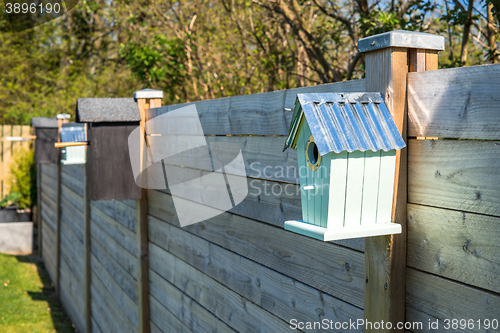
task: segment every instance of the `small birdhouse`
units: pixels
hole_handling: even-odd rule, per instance
[[[294,112],[285,145],[285,149],[289,147],[297,150],[303,221],[285,221],[285,229],[325,241],[401,233],[401,225],[391,221],[396,159],[396,150],[404,148],[405,144],[388,110],[380,93],[314,93],[297,95]]]
[[[33,117],[31,120],[31,125],[35,139],[34,142],[34,159],[36,164],[57,164],[58,162],[59,154],[58,149],[53,146],[58,140],[58,121],[56,118],[38,117]]]
[[[86,124],[73,122],[69,123],[62,124],[60,131],[61,142],[67,144],[72,144],[64,146],[61,150],[61,162],[63,165],[82,164],[86,164],[86,144],[82,144],[87,142],[86,128]],[[77,143],[82,143],[81,145],[77,145]]]
[[[141,117],[137,99],[131,98],[79,98],[77,102],[76,121],[87,125],[87,139],[90,151],[88,157],[90,165],[90,172],[91,200],[130,200],[141,199],[141,188],[136,185],[129,155],[128,138],[131,132],[140,126]],[[162,98],[164,94],[160,91],[153,91],[149,93],[156,98]]]

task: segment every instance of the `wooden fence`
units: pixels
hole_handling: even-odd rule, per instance
[[[323,242],[283,230],[284,220],[302,218],[298,174],[280,172],[297,168],[296,151],[288,150],[282,153],[284,139],[296,96],[300,92],[361,92],[366,90],[366,80],[346,82],[196,103],[208,139],[239,144],[246,162],[250,194],[242,203],[230,211],[203,222],[180,228],[170,191],[148,190],[149,312],[151,332],[289,332],[292,319],[302,322],[316,322],[325,319],[341,322],[355,321],[364,317],[365,267],[365,243],[363,239]],[[446,319],[474,319],[475,327],[453,330],[463,332],[485,332],[484,320],[499,320],[500,296],[500,245],[500,105],[500,65],[493,65],[412,73],[408,73],[408,179],[406,281],[406,322],[423,322],[422,328],[409,328],[409,332],[431,332],[428,322],[438,320],[442,332]],[[136,201],[96,201],[90,203],[91,321],[92,332],[140,332],[138,266],[139,240],[136,231]],[[42,165],[42,183],[43,256],[52,278],[59,276],[59,294],[69,314],[79,331],[91,331],[86,326],[84,296],[84,203],[85,171],[83,166],[61,166],[60,231],[56,230],[57,170],[56,165]],[[310,332],[329,331],[346,332],[335,328],[331,330],[303,329],[297,331]],[[500,332],[499,328],[490,327],[488,332]],[[447,138],[425,141],[425,137]],[[183,105],[168,106],[171,111]]]
[[[17,152],[21,149],[30,149],[30,141],[7,141],[5,137],[14,136],[25,136],[30,135],[31,127],[27,125],[0,125],[0,199],[10,193],[10,171],[11,163]]]

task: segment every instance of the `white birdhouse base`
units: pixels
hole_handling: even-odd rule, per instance
[[[329,241],[354,238],[377,236],[395,234],[399,234],[403,231],[401,225],[397,223],[391,223],[367,225],[352,227],[330,229],[311,224],[301,221],[287,221],[283,224],[285,229],[297,233],[324,241]]]

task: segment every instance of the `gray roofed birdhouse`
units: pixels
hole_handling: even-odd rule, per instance
[[[34,159],[36,164],[54,164],[58,163],[59,154],[58,149],[53,146],[58,140],[58,122],[56,118],[38,117],[33,117],[31,120],[31,126],[34,132],[33,133],[36,137],[34,141]]]
[[[303,221],[285,221],[285,229],[326,241],[333,240],[401,233],[401,224],[391,223],[391,217],[394,185],[396,150],[403,148],[405,144],[386,106],[380,93],[321,93],[317,94],[298,94],[288,135],[285,144],[285,149],[289,147],[297,150]]]
[[[141,117],[137,101],[133,98],[78,98],[77,103],[76,122],[86,123],[89,144],[91,163],[91,200],[124,200],[141,198],[141,190],[135,183],[129,156],[128,137],[133,130],[138,127]]]

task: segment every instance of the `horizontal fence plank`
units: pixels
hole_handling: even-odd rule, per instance
[[[95,257],[91,257],[91,266],[92,272],[96,274],[105,287],[109,290],[121,310],[124,312],[134,325],[138,326],[138,313],[137,302],[131,299],[123,289],[121,285],[113,278],[102,264]]]
[[[313,321],[318,319],[318,312],[322,312],[322,317],[335,321],[348,321],[353,318],[362,318],[363,314],[362,310],[285,276],[225,249],[175,227],[150,217],[150,232],[154,239],[160,246],[150,242],[150,267],[163,277],[174,274],[176,280],[179,270],[170,268],[172,260],[168,258],[174,255],[195,268],[199,271],[222,284],[286,322],[295,319],[299,321]],[[167,248],[172,254],[166,253],[162,247]],[[161,231],[156,231],[163,226],[167,227]],[[186,282],[186,286],[192,285]]]
[[[83,251],[83,244],[79,243],[74,234],[65,228],[61,228],[61,242],[60,253],[61,259],[64,259],[70,268],[73,272],[77,273],[77,282],[82,286],[84,282],[83,278],[84,274]]]
[[[42,188],[42,192],[52,193],[56,191],[57,183],[56,179],[48,176],[42,176],[42,185],[41,183]],[[55,198],[55,195],[51,195],[51,197]]]
[[[500,140],[500,65],[475,66],[420,72],[408,73],[408,136],[413,137],[434,137]]]
[[[71,190],[76,194],[79,196],[83,197],[84,195],[84,182],[80,180],[79,180],[72,175],[70,175],[64,172],[61,172],[61,183]]]
[[[192,331],[180,320],[170,312],[159,302],[152,296],[150,296],[150,309],[151,329],[151,333],[167,333],[171,332],[186,333],[192,333]]]
[[[290,329],[289,324],[253,303],[249,301],[224,285],[208,276],[166,251],[163,251],[156,247],[157,253],[161,256],[161,264],[157,265],[150,265],[150,268],[171,284],[205,308],[211,312],[218,318],[238,332],[256,332],[260,331],[265,332],[288,332]],[[155,263],[160,263],[157,259]]]
[[[109,256],[109,259],[115,261],[122,267],[135,279],[137,278],[137,268],[136,257],[131,254],[122,246],[106,234],[106,232],[102,229],[92,220],[91,223],[91,242],[97,242],[101,246],[104,251],[99,254]]]
[[[245,95],[166,106],[149,110],[149,118],[159,115],[167,111],[172,111],[190,105],[195,104],[203,130],[205,135],[286,135],[293,113],[284,109],[293,109],[297,93],[326,92],[366,92],[365,80],[354,80],[287,90],[269,92],[249,95]]]
[[[418,204],[489,215],[500,216],[500,158],[500,142],[477,141],[437,140],[432,141],[424,140],[409,140],[408,155],[408,202]]]
[[[74,179],[83,183],[84,182],[85,174],[85,165],[81,165],[79,164],[77,165],[61,165],[61,169],[62,173],[67,175]]]
[[[206,333],[213,332],[226,332],[231,333],[236,332],[224,323],[205,308],[200,305],[195,301],[183,293],[178,289],[155,272],[149,269],[150,293],[156,300],[176,317],[182,320],[182,322],[194,332]]]
[[[257,262],[342,300],[361,308],[363,307],[364,280],[364,258],[362,253],[332,244],[323,242],[303,236],[263,223],[228,213],[223,213],[211,219],[182,228],[185,230]],[[148,213],[153,216],[176,226],[179,226],[171,196],[157,191],[148,191]]]
[[[91,245],[92,260],[97,260],[106,270],[111,277],[119,284],[121,288],[125,293],[133,302],[137,303],[138,299],[137,288],[137,284],[136,280],[133,275],[120,265],[119,261],[115,260],[113,256],[108,253],[106,249],[102,247],[99,243],[91,239],[92,242]]]
[[[92,270],[91,281],[91,299],[100,305],[100,309],[105,308],[107,313],[106,321],[108,324],[108,328],[111,328],[111,332],[123,332],[138,333],[138,328],[123,311],[113,296],[111,291],[107,289],[96,273]]]
[[[498,311],[500,307],[500,296],[480,290],[429,274],[428,274],[409,268],[406,271],[406,322],[423,322],[422,328],[410,330],[416,332],[500,332],[500,328],[487,330],[484,326],[484,319],[490,320],[495,319],[499,320]],[[453,328],[445,329],[445,319],[462,319],[475,321],[474,328],[468,329]],[[432,323],[438,320],[439,329],[429,329],[429,319]],[[478,319],[481,323],[481,328],[478,327]]]
[[[74,192],[63,184],[61,184],[61,197],[65,198],[68,202],[70,202],[72,206],[78,210],[79,212],[83,214],[84,210],[84,198],[76,193]]]
[[[136,243],[136,234],[129,229],[125,227],[114,219],[107,215],[94,205],[94,201],[91,204],[91,216],[92,222],[96,224],[105,232],[107,236],[111,238],[123,247],[131,254],[134,256],[137,256],[138,250]]]
[[[84,240],[83,221],[83,214],[80,212],[68,202],[66,200],[64,197],[61,197],[61,220],[63,224],[67,225],[75,235],[80,243],[83,244]]]
[[[500,248],[497,243],[500,238],[500,218],[424,206],[408,204],[408,233],[407,266],[485,289],[500,293],[500,260]]]
[[[61,290],[60,292],[61,298],[65,307],[70,309],[70,315],[72,322],[76,325],[79,330],[84,327],[83,312],[84,307],[83,294],[83,287],[78,278],[76,272],[71,269],[71,268],[65,260],[61,260],[60,277],[60,282]],[[64,297],[66,301],[65,303],[63,297]]]
[[[49,176],[50,178],[55,179],[57,178],[57,165],[55,164],[41,164],[42,178],[45,176]]]
[[[92,201],[92,205],[100,210],[116,221],[135,233],[136,231],[136,223],[135,202],[133,199],[134,207],[129,206],[125,201],[117,200],[101,200],[99,201]]]

